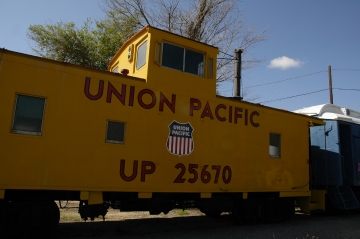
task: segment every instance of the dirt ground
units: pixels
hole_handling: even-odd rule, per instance
[[[159,215],[150,215],[148,211],[134,212],[120,212],[120,210],[116,209],[109,208],[105,218],[106,221],[117,221],[129,219],[152,218],[172,218],[176,217],[197,216],[205,216],[197,209],[186,209],[188,210],[175,209],[171,211],[167,214],[162,213]],[[61,202],[57,202],[60,212],[60,223],[66,223],[84,221],[80,216],[78,212],[78,208],[79,202],[75,201],[71,201],[67,202],[62,200]],[[103,221],[102,217],[93,219],[95,221]]]

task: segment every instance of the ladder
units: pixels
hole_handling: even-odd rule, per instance
[[[359,207],[359,203],[357,199],[350,186],[346,185],[348,186],[338,186],[333,188],[329,188],[327,191],[327,195],[330,200],[335,207],[335,208],[340,209],[346,209],[344,210],[360,208]]]

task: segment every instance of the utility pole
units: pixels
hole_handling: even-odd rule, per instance
[[[234,52],[235,61],[234,84],[234,97],[238,98],[241,100],[242,98],[240,94],[241,94],[241,53],[244,51],[240,49],[235,49]]]
[[[332,77],[331,70],[331,66],[328,66],[328,71],[329,85],[330,101],[331,104],[333,104],[333,99],[332,84]]]

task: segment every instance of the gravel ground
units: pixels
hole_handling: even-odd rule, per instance
[[[61,209],[61,221],[54,235],[53,239],[82,239],[86,238],[103,239],[123,239],[146,238],[162,239],[175,238],[184,238],[188,239],[197,238],[211,239],[216,238],[277,239],[354,239],[360,238],[360,215],[357,211],[340,215],[330,215],[322,214],[308,215],[297,213],[291,220],[278,223],[241,226],[235,225],[232,219],[231,215],[225,214],[218,218],[210,218],[205,216],[197,210],[187,210],[183,213],[178,210],[173,210],[168,215],[161,214],[156,216],[147,214],[149,212],[120,212],[117,210],[109,209],[105,223],[101,219],[97,219],[93,222],[83,222],[77,212],[77,205],[68,204],[69,208]]]

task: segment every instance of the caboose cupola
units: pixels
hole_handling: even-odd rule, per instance
[[[113,72],[121,73],[128,69],[127,75],[145,79],[148,87],[153,87],[160,90],[165,87],[170,91],[175,91],[187,94],[192,93],[206,97],[214,97],[216,94],[216,58],[219,51],[218,48],[189,39],[181,36],[148,26],[147,26],[127,41],[119,50],[110,62],[108,69]]]

